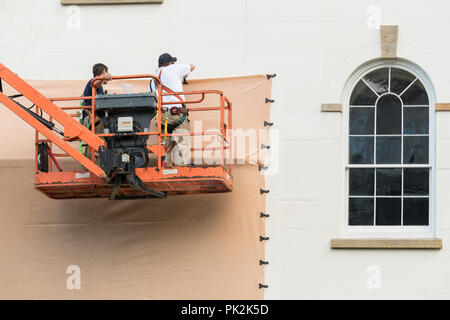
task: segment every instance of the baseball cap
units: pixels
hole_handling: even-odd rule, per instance
[[[164,53],[160,55],[158,61],[159,65],[165,65],[171,62],[176,62],[177,60],[177,58],[176,57],[172,57],[169,53]]]

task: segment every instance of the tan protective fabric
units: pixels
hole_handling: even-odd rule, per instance
[[[227,78],[192,80],[188,80],[189,84],[184,86],[184,91],[213,90],[221,90],[232,101],[232,125],[234,134],[233,143],[233,159],[241,163],[264,164],[265,149],[261,149],[261,144],[267,144],[267,127],[264,127],[264,121],[269,121],[270,115],[270,104],[265,102],[265,98],[271,98],[271,85],[272,81],[267,79],[266,75]],[[191,127],[194,128],[196,120],[200,120],[204,130],[210,128],[217,128],[219,124],[219,112],[210,112],[198,111],[196,112],[191,112]],[[199,106],[219,106],[219,99],[214,95],[207,95],[204,102]],[[186,96],[187,101],[198,100],[199,95]],[[187,105],[194,109],[197,104]],[[225,119],[227,119],[227,115],[225,111]]]
[[[0,163],[0,202],[2,206],[0,217],[0,299],[34,299],[38,298],[67,299],[263,299],[263,290],[258,289],[258,284],[264,280],[264,268],[258,264],[264,256],[264,243],[259,241],[259,236],[264,234],[264,224],[258,213],[264,210],[264,197],[259,194],[259,187],[264,187],[264,180],[254,165],[236,166],[234,172],[234,189],[233,193],[186,196],[176,196],[163,200],[145,200],[111,201],[102,199],[82,200],[50,200],[33,188],[34,164],[32,160],[2,161]],[[81,290],[67,290],[66,285],[66,270],[69,265],[78,265],[81,269]]]
[[[264,222],[259,213],[265,211],[265,196],[259,193],[260,188],[264,188],[264,179],[255,165],[237,165],[233,166],[234,188],[232,193],[185,196],[174,196],[164,200],[107,201],[103,199],[81,200],[50,200],[34,189],[34,130],[5,108],[0,108],[0,115],[5,122],[0,131],[1,137],[14,137],[14,142],[1,138],[0,165],[0,203],[2,207],[0,218],[0,299],[177,299],[263,299],[263,292],[257,285],[264,282],[264,267],[259,265],[259,259],[264,260],[264,242],[259,241],[259,235],[265,235]],[[207,87],[226,91],[234,106],[233,118],[235,125],[243,128],[262,127],[264,120],[269,120],[269,105],[264,104],[264,98],[270,95],[270,82],[262,76],[225,79],[191,81],[189,86]],[[78,96],[85,81],[30,81],[30,83],[48,96]],[[66,270],[71,264],[81,267],[81,290],[68,290]],[[146,88],[148,82],[138,81],[134,83],[136,91]],[[114,84],[116,92],[121,92],[120,84]],[[26,160],[6,160],[21,158]]]

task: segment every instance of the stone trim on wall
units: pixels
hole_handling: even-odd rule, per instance
[[[336,103],[332,104],[321,104],[321,111],[324,112],[342,112],[342,104]]]
[[[436,103],[435,108],[436,111],[450,111],[450,103]]]
[[[442,239],[331,239],[330,245],[332,249],[442,249]]]
[[[61,4],[64,5],[89,5],[110,4],[138,4],[157,3],[162,3],[165,1],[163,0],[61,0]]]
[[[381,58],[397,58],[398,36],[398,25],[384,25],[380,27],[381,41]]]

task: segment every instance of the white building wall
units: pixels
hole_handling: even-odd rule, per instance
[[[266,285],[265,297],[270,299],[325,298],[450,298],[450,251],[446,247],[450,237],[450,199],[447,195],[450,183],[450,113],[437,113],[437,236],[443,239],[444,249],[437,251],[421,250],[331,250],[329,244],[330,239],[339,236],[343,198],[343,119],[341,113],[320,113],[320,103],[341,103],[345,81],[358,66],[380,56],[379,30],[368,28],[368,6],[376,5],[381,9],[381,25],[395,24],[399,26],[399,42],[398,55],[419,65],[427,72],[433,83],[438,102],[450,102],[450,81],[447,75],[450,68],[450,22],[448,1],[382,1],[350,0],[346,1],[246,0],[167,0],[161,5],[84,6],[80,8],[80,29],[67,28],[72,15],[58,0],[0,0],[0,61],[23,77],[30,79],[89,79],[92,64],[101,61],[110,66],[112,74],[130,74],[153,72],[158,54],[165,51],[172,52],[182,61],[195,64],[197,68],[193,77],[217,77],[261,73],[275,73],[271,120],[280,131],[280,166],[278,174],[266,177],[270,193],[267,198],[267,234],[270,238],[266,245]],[[372,265],[378,266],[381,273],[381,290],[370,290],[367,286],[367,268]]]

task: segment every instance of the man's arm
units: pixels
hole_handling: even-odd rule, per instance
[[[189,72],[184,72],[187,74],[183,76],[182,75],[183,80],[183,84],[187,84],[187,77],[190,73],[191,72],[195,69],[195,66],[191,64],[186,65],[188,66],[190,70]]]
[[[182,79],[189,75],[195,68],[195,66],[191,64],[174,64],[173,67],[175,68],[176,72],[180,78],[181,79]]]
[[[103,84],[106,84],[107,81],[111,81],[112,79],[112,77],[110,73],[106,73],[105,76],[104,74],[105,80],[98,80],[94,81],[92,85],[97,89]]]

